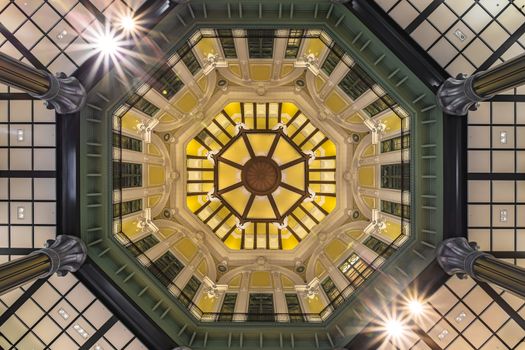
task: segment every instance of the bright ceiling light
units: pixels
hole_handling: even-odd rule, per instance
[[[400,321],[395,319],[391,319],[393,320],[388,320],[385,326],[386,331],[390,337],[396,337],[396,338],[401,336],[404,330],[404,328]]]
[[[415,300],[411,300],[408,304],[408,307],[410,311],[413,315],[419,315],[421,314],[423,310],[423,306],[421,302],[417,300],[413,299]]]
[[[97,49],[102,53],[106,55],[113,55],[117,52],[118,46],[118,42],[116,38],[110,33],[103,33],[97,40]]]
[[[136,23],[134,18],[130,15],[125,15],[124,17],[123,15],[120,21],[121,27],[128,32],[130,32],[134,31],[136,27]]]

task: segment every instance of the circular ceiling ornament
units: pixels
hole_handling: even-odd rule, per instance
[[[310,192],[308,188],[308,161],[311,157],[306,154],[284,133],[282,127],[275,130],[251,130],[241,127],[238,132],[218,153],[214,154],[214,194],[239,220],[240,226],[247,222],[256,223],[278,223],[282,228],[286,217],[306,199],[310,197]]]
[[[269,195],[275,191],[279,186],[281,179],[281,171],[279,165],[271,159],[263,156],[259,156],[251,159],[245,164],[241,173],[242,184],[252,193],[259,196]]]

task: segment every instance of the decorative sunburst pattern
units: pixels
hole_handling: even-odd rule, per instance
[[[292,249],[335,208],[335,146],[293,103],[230,103],[187,146],[187,203],[190,210],[196,215],[231,249]]]

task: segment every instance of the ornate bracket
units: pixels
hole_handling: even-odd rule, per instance
[[[469,110],[476,110],[478,102],[491,98],[492,96],[481,97],[474,91],[473,82],[480,73],[477,73],[469,77],[465,74],[460,74],[455,78],[449,78],[439,87],[437,94],[437,101],[440,107],[448,114],[459,116],[465,116]]]
[[[42,72],[47,75],[50,83],[50,87],[48,91],[42,95],[34,94],[30,94],[31,96],[45,100],[45,104],[48,109],[55,109],[58,114],[65,114],[78,112],[85,104],[87,97],[85,89],[76,77],[67,77],[65,73],[57,73],[56,76],[44,71]]]
[[[70,272],[74,272],[78,270],[85,261],[87,257],[87,247],[81,239],[77,237],[66,235],[58,235],[55,240],[48,240],[45,248],[36,251],[31,254],[41,253],[47,255],[51,261],[51,267],[48,273],[44,277],[48,277],[56,272],[58,276],[63,276]]]
[[[436,250],[437,260],[442,269],[448,274],[451,275],[457,274],[459,278],[464,278],[468,275],[479,280],[480,278],[475,273],[473,269],[474,262],[478,259],[485,256],[491,256],[491,255],[477,250],[476,242],[469,243],[464,237],[456,237],[445,240],[439,244]]]

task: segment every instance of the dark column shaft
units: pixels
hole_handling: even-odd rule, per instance
[[[490,256],[483,256],[477,259],[476,259],[473,265],[473,270],[476,276],[485,281],[493,283],[503,288],[520,295],[525,298],[525,269]]]
[[[40,95],[44,95],[50,88],[50,82],[48,76],[42,72],[19,61],[7,55],[0,53],[0,80],[3,84],[15,87],[26,92]]]
[[[483,98],[488,97],[525,84],[525,54],[516,57],[493,68],[476,75],[473,81],[473,88],[475,93]]]
[[[525,84],[525,53],[488,70],[480,72],[468,77],[464,74],[460,74],[455,78],[449,78],[439,87],[437,95],[437,101],[440,107],[448,114],[459,116],[466,116],[469,110],[476,110],[478,102],[486,100],[497,94],[505,91]]]
[[[25,283],[49,273],[51,266],[51,260],[47,255],[40,253],[26,256],[0,265],[0,295],[8,291]]]
[[[445,240],[439,244],[436,250],[436,257],[439,264],[445,272],[451,275],[457,274],[461,279],[467,275],[476,280],[495,284],[502,288],[512,292],[525,298],[525,269],[498,259],[487,253],[478,250],[476,243],[470,243],[463,237],[453,237]]]

